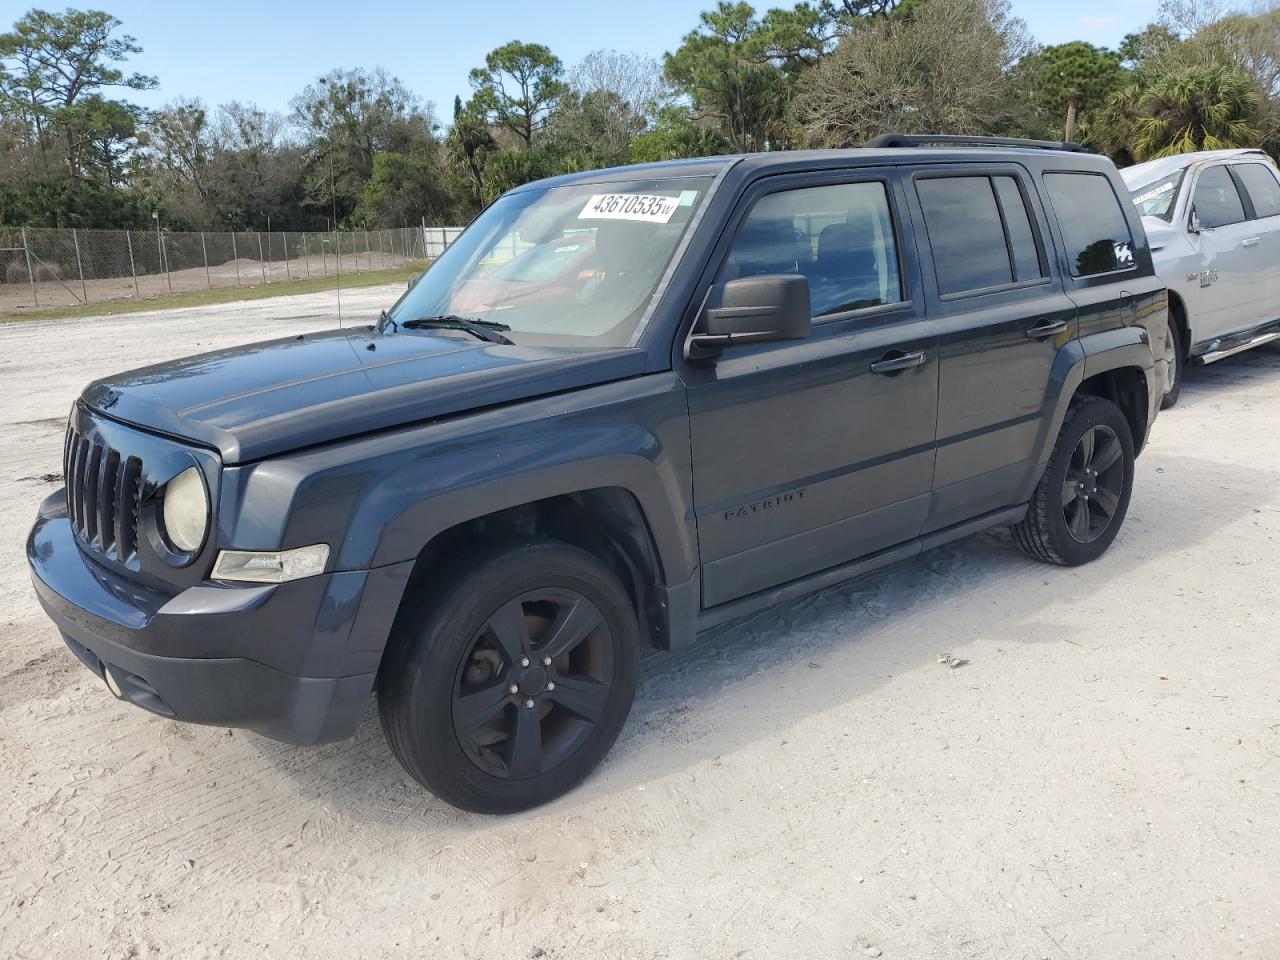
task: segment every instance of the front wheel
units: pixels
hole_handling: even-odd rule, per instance
[[[1044,562],[1073,566],[1095,560],[1111,545],[1123,522],[1132,491],[1135,455],[1130,425],[1121,410],[1107,399],[1085,396],[1074,400],[1065,418],[1055,447],[1030,503],[1026,518],[1013,527],[1014,540],[1026,555]]]
[[[475,812],[502,813],[528,809],[563,794],[587,776],[607,753],[623,727],[634,697],[637,672],[639,632],[630,597],[614,573],[590,553],[556,540],[526,539],[494,542],[461,561],[400,616],[377,685],[382,726],[394,754],[409,774],[446,802]]]
[[[1170,313],[1164,351],[1165,371],[1164,393],[1162,398],[1161,409],[1171,408],[1178,402],[1182,384],[1185,360],[1185,352],[1180,325],[1172,310]]]

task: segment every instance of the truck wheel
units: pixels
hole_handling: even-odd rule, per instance
[[[413,605],[401,611],[377,683],[382,728],[394,754],[410,775],[446,802],[475,812],[500,813],[527,809],[560,796],[584,779],[608,752],[624,724],[634,698],[637,671],[639,631],[631,599],[615,574],[592,555],[574,546],[545,539],[515,539],[492,542],[452,568]]]
[[[1026,518],[1013,527],[1014,540],[1026,555],[1044,562],[1072,566],[1090,562],[1105,552],[1122,525],[1131,495],[1135,458],[1131,429],[1122,411],[1110,401],[1095,397],[1085,397],[1074,400],[1065,418],[1056,445],[1030,503]]]
[[[1168,330],[1165,345],[1164,356],[1166,363],[1165,390],[1161,404],[1161,409],[1169,409],[1178,402],[1182,384],[1185,355],[1180,326],[1176,317],[1171,309],[1169,317]]]

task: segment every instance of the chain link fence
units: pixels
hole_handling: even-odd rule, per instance
[[[300,279],[368,273],[435,258],[457,238],[462,227],[425,227],[327,232],[191,232],[0,227],[0,315],[12,315],[35,310],[125,299],[142,299],[195,290],[254,287]]]

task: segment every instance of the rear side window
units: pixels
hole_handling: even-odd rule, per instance
[[[1061,227],[1073,276],[1084,277],[1132,268],[1135,264],[1132,245],[1133,241],[1123,210],[1110,182],[1104,175],[1088,173],[1046,173],[1043,178],[1053,209]]]
[[[729,254],[718,275],[717,284],[738,278],[766,274],[801,274],[809,280],[813,318],[903,301],[893,224],[885,185],[880,180],[792,189],[766,195],[756,202],[740,227]]]
[[[1202,171],[1198,177],[1193,198],[1194,207],[1202,226],[1212,228],[1238,223],[1246,219],[1242,201],[1234,181],[1225,166],[1217,165]]]
[[[984,176],[930,177],[917,181],[917,190],[925,216],[940,294],[951,295],[1010,284],[1043,276],[1038,250],[1023,198],[1013,176]]]
[[[1256,216],[1262,218],[1280,215],[1280,182],[1271,168],[1258,162],[1234,165],[1233,170],[1239,178],[1252,203]]]

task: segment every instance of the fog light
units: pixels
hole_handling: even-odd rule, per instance
[[[121,688],[115,679],[110,668],[105,666],[103,672],[105,683],[111,693],[119,699],[123,699],[123,693]]]
[[[268,583],[279,583],[313,576],[325,572],[330,547],[326,544],[317,544],[284,551],[243,551],[225,550],[220,552],[211,578],[217,580]]]

